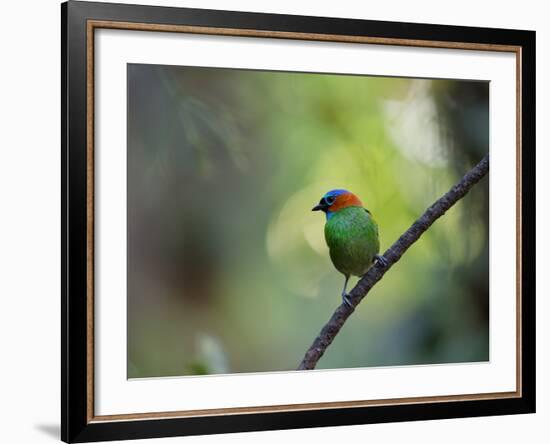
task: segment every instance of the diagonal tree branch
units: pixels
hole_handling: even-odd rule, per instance
[[[420,237],[431,225],[457,202],[467,194],[469,190],[489,172],[489,153],[444,195],[428,208],[421,217],[416,220],[411,226],[384,254],[387,264],[383,265],[379,262],[364,275],[350,293],[350,301],[353,308],[343,303],[338,307],[307,351],[297,370],[307,370],[314,369],[317,363],[336,336],[356,307],[372,288],[401,257],[413,243],[417,241]]]

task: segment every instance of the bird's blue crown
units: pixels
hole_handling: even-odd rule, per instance
[[[327,192],[324,197],[336,197],[342,194],[350,193],[348,192],[350,191],[343,189],[335,189]]]

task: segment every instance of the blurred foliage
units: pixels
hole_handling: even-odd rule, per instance
[[[328,189],[345,188],[357,193],[379,222],[383,252],[427,208],[487,152],[489,133],[488,83],[477,82],[273,72],[131,64],[128,69],[128,377],[138,377],[286,370],[295,369],[311,342],[339,302],[343,278],[331,265],[323,235],[324,216],[309,210]],[[331,368],[483,361],[489,360],[488,179],[484,180],[426,233],[371,292],[322,358],[318,368]]]

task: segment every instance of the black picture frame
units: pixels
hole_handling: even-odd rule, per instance
[[[62,153],[61,168],[62,206],[62,291],[61,336],[62,342],[61,437],[64,442],[82,442],[300,428],[527,413],[535,411],[535,31],[528,31],[301,16],[69,1],[61,5],[62,102]],[[89,20],[97,20],[251,30],[343,36],[365,36],[377,38],[446,42],[459,42],[492,45],[513,45],[521,48],[521,208],[521,330],[521,396],[510,398],[367,406],[363,407],[203,416],[104,421],[95,421],[90,417],[89,378],[88,342],[93,331],[88,312],[89,259],[87,222],[89,216],[87,170],[88,117],[87,100],[87,24]]]

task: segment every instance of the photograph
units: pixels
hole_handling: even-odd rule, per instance
[[[66,443],[308,428],[527,413],[535,412],[535,174],[535,33],[530,30],[254,12],[68,1],[61,8],[62,101],[61,264],[61,436]]]
[[[351,305],[350,291],[371,268],[388,265],[383,253],[434,203],[489,153],[489,81],[349,75],[338,73],[281,71],[127,63],[127,375],[128,379],[296,371],[315,337],[340,303],[355,310],[316,364],[316,371],[374,367],[436,365],[488,362],[491,358],[489,342],[489,173],[426,231],[391,268],[356,307]]]
[[[451,7],[435,0],[380,2],[319,2],[230,0],[32,0],[6,3],[2,27],[2,130],[0,247],[2,311],[1,443],[18,444],[133,442],[168,444],[396,444],[539,443],[549,439],[550,387],[544,376],[550,372],[550,323],[544,320],[550,309],[550,262],[544,256],[550,244],[550,175],[545,170],[550,157],[550,34],[544,2],[529,0],[516,5],[464,1]]]

